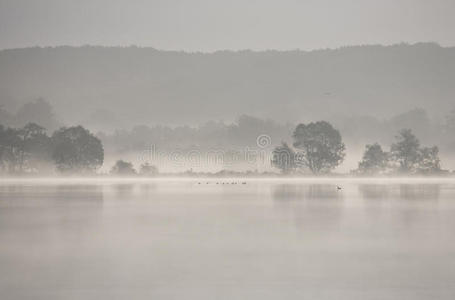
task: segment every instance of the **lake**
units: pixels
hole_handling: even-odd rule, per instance
[[[275,299],[455,299],[455,179],[333,179],[115,179],[52,179],[32,180],[0,179],[0,299]]]

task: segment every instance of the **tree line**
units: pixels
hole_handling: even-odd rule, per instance
[[[327,174],[343,162],[346,148],[342,140],[340,132],[329,123],[325,121],[320,121],[307,124],[299,124],[292,135],[293,141],[292,146],[284,142],[273,150],[272,157],[272,165],[277,168],[284,174],[296,173]],[[439,156],[439,150],[437,146],[429,147],[421,147],[420,142],[410,129],[402,129],[395,138],[395,142],[391,146],[388,152],[383,150],[382,146],[378,143],[366,145],[365,151],[357,169],[352,171],[353,174],[366,175],[375,175],[412,174],[431,175],[440,174],[444,172],[441,168]]]
[[[29,123],[21,128],[11,128],[0,125],[0,173],[13,175],[30,174],[51,174],[56,170],[62,174],[94,174],[104,164],[104,149],[102,143],[97,137],[81,126],[67,127],[63,127],[57,130],[50,136],[47,135],[45,128],[34,123]],[[138,172],[134,168],[132,163],[121,160],[118,160],[109,172],[113,175],[129,176],[134,175],[152,176],[158,174],[158,169],[154,166],[147,163],[142,164]]]
[[[52,172],[56,169],[62,173],[91,173],[95,172],[103,165],[104,159],[104,150],[101,141],[86,129],[81,126],[67,127],[62,127],[54,132],[51,136],[48,136],[44,128],[34,123],[30,123],[21,128],[6,128],[0,124],[0,171],[3,173],[13,174],[34,173],[44,174]]]
[[[255,145],[255,140],[258,135],[265,133],[274,141],[286,140],[291,135],[297,124],[288,122],[284,124],[268,119],[262,119],[254,116],[242,115],[230,123],[219,121],[209,121],[196,126],[180,125],[176,126],[160,125],[137,125],[128,129],[122,122],[116,123],[117,115],[105,109],[98,109],[88,118],[80,115],[80,122],[97,136],[102,142],[104,147],[111,153],[121,154],[133,151],[141,151],[148,148],[153,144],[162,150],[189,149],[209,150],[215,148],[238,150]],[[365,141],[370,141],[373,135],[378,143],[387,144],[392,143],[394,134],[403,128],[412,128],[414,134],[418,135],[419,139],[429,144],[438,144],[443,151],[455,151],[455,138],[453,134],[455,127],[455,110],[448,110],[444,118],[431,118],[425,110],[417,108],[384,119],[362,115],[353,115],[349,116],[337,115],[331,116],[330,122],[343,133],[343,140],[352,147],[358,148]],[[38,124],[50,131],[56,130],[64,125],[49,102],[44,99],[38,99],[25,103],[14,112],[6,110],[2,107],[0,98],[0,115],[1,125],[13,127],[22,127],[31,122]]]
[[[29,173],[42,174],[51,173],[56,170],[63,174],[72,174],[94,173],[104,164],[104,150],[102,141],[82,126],[62,127],[49,136],[44,128],[34,123],[29,123],[21,128],[15,128],[0,126],[0,173],[17,174]],[[346,154],[346,148],[339,131],[326,121],[320,121],[307,124],[299,124],[295,129],[292,135],[293,141],[292,146],[284,142],[272,151],[272,165],[280,170],[283,174],[300,173],[310,173],[315,175],[326,174],[332,171],[343,162]],[[410,129],[402,129],[397,135],[389,151],[384,151],[382,146],[378,143],[366,145],[364,154],[356,169],[351,173],[363,175],[418,174],[427,175],[442,174],[438,146],[422,147],[419,140]],[[114,175],[129,176],[136,175],[153,176],[158,174],[158,169],[154,166],[147,163],[141,165],[137,171],[131,162],[118,160],[110,170],[110,174]]]

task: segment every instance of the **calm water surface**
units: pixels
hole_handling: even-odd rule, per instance
[[[455,180],[351,180],[347,179],[295,180],[249,180],[244,184],[216,184],[217,180],[103,180],[4,180],[0,181],[0,299],[274,299],[455,299]]]

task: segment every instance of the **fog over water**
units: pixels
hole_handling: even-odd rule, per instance
[[[455,300],[455,0],[147,0],[0,0],[0,300],[144,299],[225,300],[333,300]]]
[[[251,299],[453,299],[455,295],[454,277],[455,229],[455,181],[451,179],[255,179],[96,179],[49,179],[4,179],[0,183],[0,293],[3,299]]]

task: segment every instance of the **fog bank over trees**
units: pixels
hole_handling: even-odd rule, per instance
[[[139,125],[129,130],[118,130],[110,134],[99,132],[98,136],[103,142],[108,153],[114,155],[145,150],[153,146],[165,151],[180,149],[188,152],[192,150],[208,150],[219,149],[240,151],[246,147],[256,147],[257,137],[266,133],[271,139],[271,147],[279,146],[283,141],[292,144],[292,134],[297,124],[288,123],[284,124],[271,120],[266,120],[252,116],[242,115],[233,123],[211,121],[199,126],[179,126],[173,127],[160,125],[154,126]],[[455,111],[447,112],[447,115],[439,119],[430,117],[424,109],[413,109],[406,112],[398,114],[388,119],[380,119],[372,117],[360,116],[333,118],[335,119],[330,121],[339,131],[346,146],[346,157],[338,169],[345,172],[355,169],[364,152],[365,145],[379,143],[384,147],[390,147],[399,131],[403,129],[411,129],[423,145],[439,145],[439,154],[444,162],[444,168],[455,169],[455,135],[453,135],[453,125],[455,121]],[[301,120],[306,123],[310,120]]]
[[[371,168],[371,159],[380,161],[373,168],[381,168],[381,158],[384,154],[388,161],[391,145],[396,142],[395,137],[402,129],[410,129],[424,147],[418,150],[419,155],[431,161],[436,152],[430,147],[437,145],[442,168],[455,169],[455,84],[455,48],[445,48],[433,43],[421,43],[413,45],[402,44],[391,46],[354,46],[331,50],[301,51],[221,51],[213,53],[189,53],[134,47],[67,47],[0,50],[0,122],[5,128],[22,129],[30,123],[40,126],[50,136],[61,127],[71,128],[81,125],[92,133],[102,143],[105,153],[103,171],[108,172],[117,161],[125,159],[134,163],[135,173],[140,173],[141,163],[138,159],[140,153],[153,147],[168,153],[177,149],[182,152],[221,150],[233,155],[248,148],[257,147],[257,138],[263,134],[270,138],[269,152],[275,147],[293,147],[293,133],[298,125],[326,121],[340,133],[345,149],[342,161],[330,170],[337,172],[348,172],[359,167],[359,162],[364,158],[363,168]]]
[[[81,126],[73,127],[63,127],[57,130],[50,136],[47,134],[46,129],[34,123],[29,123],[22,128],[11,128],[0,125],[0,174],[16,175],[35,174],[40,176],[45,175],[51,175],[56,173],[69,175],[76,174],[94,174],[103,165],[104,159],[104,150],[101,141],[92,134],[86,129]]]
[[[414,108],[423,108],[431,115],[440,116],[453,108],[455,89],[455,48],[444,48],[432,43],[423,43],[414,45],[376,46],[353,46],[333,50],[299,51],[265,51],[261,52],[245,51],[221,51],[213,53],[186,53],[134,47],[69,47],[17,49],[0,51],[0,102],[7,111],[15,111],[23,104],[42,96],[53,105],[57,114],[68,124],[82,123],[89,127],[104,131],[129,128],[138,124],[153,125],[196,125],[211,120],[221,120],[232,122],[241,114],[253,115],[261,118],[269,118],[282,123],[290,122],[296,124],[304,120],[333,120],[334,117],[372,116],[383,119]]]
[[[168,169],[187,162],[191,168],[177,170],[171,173],[186,176],[271,176],[277,176],[277,169],[282,175],[301,176],[314,176],[329,175],[345,161],[346,147],[339,131],[326,121],[298,124],[292,135],[292,147],[285,141],[271,150],[272,141],[270,135],[262,134],[257,137],[255,147],[246,146],[242,149],[238,150],[226,145],[222,148],[205,148],[195,144],[185,153],[176,145],[163,153],[165,157],[157,155],[155,145],[152,144],[148,157],[142,153],[143,160],[137,171],[133,162],[118,159],[108,173],[104,171],[98,172],[103,165],[107,167],[104,158],[105,154],[102,141],[82,126],[62,127],[49,136],[44,128],[34,123],[29,123],[22,128],[15,128],[0,126],[0,175],[15,176],[30,175],[34,176],[65,175],[106,175],[126,177],[137,176],[153,177],[159,175],[158,167],[149,162],[159,163],[164,158]],[[365,146],[365,151],[357,169],[349,171],[351,175],[358,176],[416,176],[449,176],[451,171],[442,169],[438,146],[422,147],[419,140],[410,129],[402,129],[395,137],[395,142],[391,144],[389,152],[384,151],[381,145],[377,143]],[[210,171],[217,163],[234,166],[233,169],[220,168]],[[243,163],[246,169],[239,170],[239,164]],[[211,161],[211,157],[222,161]],[[193,166],[199,168],[194,173]],[[125,156],[126,152],[116,154]],[[228,159],[231,154],[235,159]],[[275,173],[270,167],[275,168]]]
[[[183,125],[179,126],[159,125],[137,125],[130,128],[116,128],[106,132],[102,131],[96,126],[84,126],[94,133],[102,143],[105,150],[107,163],[101,168],[107,172],[112,164],[119,159],[128,159],[134,162],[138,171],[142,162],[138,160],[144,151],[149,151],[153,146],[155,150],[167,153],[178,151],[183,153],[217,151],[222,151],[233,157],[246,149],[254,149],[258,147],[258,136],[265,135],[270,139],[265,150],[271,151],[274,147],[287,143],[284,147],[293,145],[292,134],[299,123],[311,123],[311,119],[303,119],[298,123],[283,123],[270,119],[265,119],[248,115],[241,115],[232,122],[225,122],[217,120],[209,121],[197,126]],[[365,145],[371,145],[370,154],[374,157],[381,157],[381,150],[386,151],[395,141],[395,137],[400,130],[409,129],[417,136],[423,145],[437,145],[443,168],[455,169],[455,138],[453,134],[455,126],[455,110],[449,111],[439,118],[429,115],[425,109],[416,108],[382,119],[370,116],[355,115],[351,116],[340,116],[327,120],[341,133],[346,149],[342,164],[337,164],[336,171],[341,172],[348,172],[358,167],[358,163],[364,154]],[[38,99],[25,104],[14,111],[0,110],[1,122],[6,127],[21,128],[28,124],[27,119],[38,125],[50,134],[60,126],[78,126],[61,122],[63,118],[55,113],[53,107],[44,99]],[[202,165],[200,170],[209,170],[214,171],[222,166],[212,169],[207,164],[205,169]],[[244,166],[244,170],[255,167],[249,166]],[[234,170],[239,166],[231,166]],[[381,149],[375,146],[377,142]],[[161,169],[166,171],[166,166]]]

